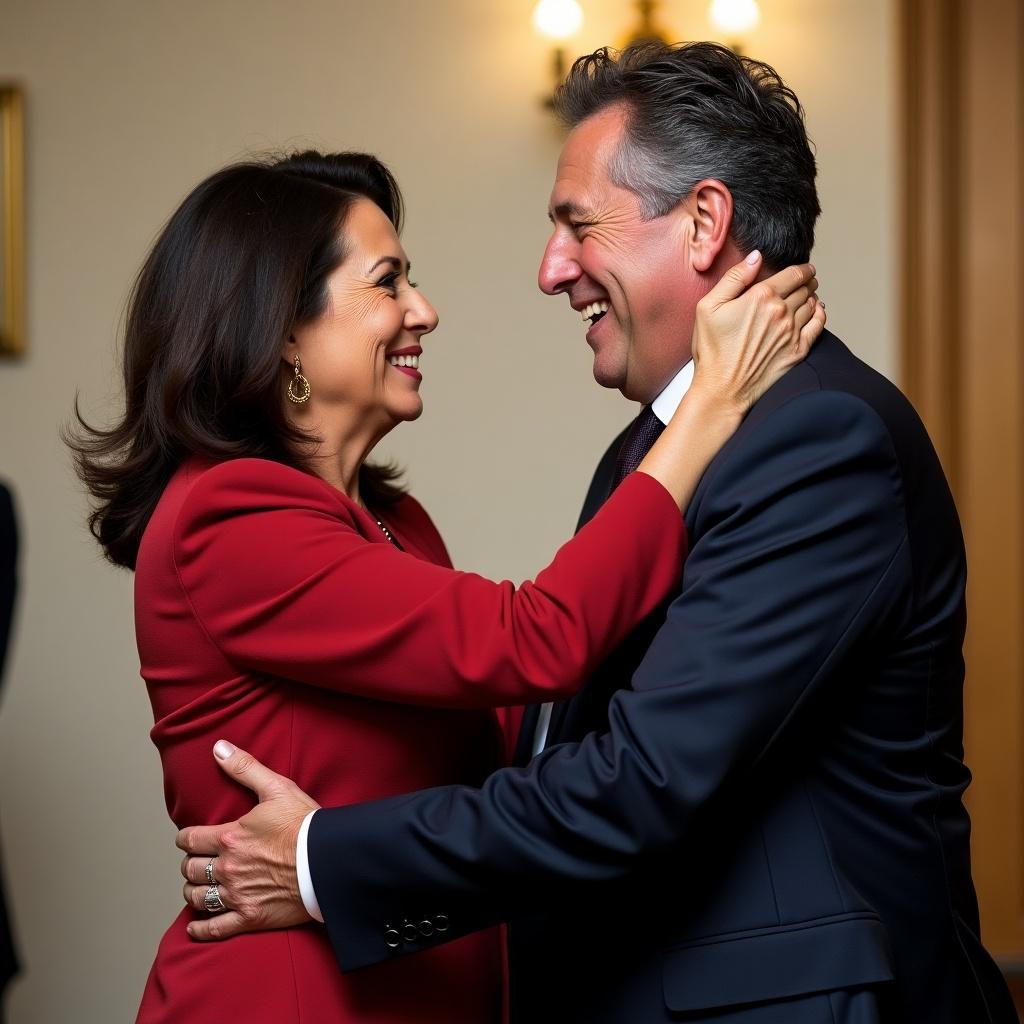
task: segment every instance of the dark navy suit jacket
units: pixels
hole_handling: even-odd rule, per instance
[[[918,418],[902,395],[827,332],[805,363],[792,370],[761,400],[706,472],[687,514],[692,546],[679,595],[629,640],[553,722],[552,746],[526,766],[497,772],[481,788],[447,787],[315,815],[308,840],[313,880],[340,966],[352,970],[502,921],[511,921],[513,1020],[635,1024],[679,1020],[739,1024],[821,1024],[846,1021],[918,1024],[977,1024],[1016,1021],[1004,983],[981,943],[969,858],[969,820],[960,800],[970,778],[961,756],[965,561],[959,521],[936,455]],[[384,929],[446,914],[450,927],[389,950]],[[585,516],[605,499],[614,460],[614,443],[595,475]]]

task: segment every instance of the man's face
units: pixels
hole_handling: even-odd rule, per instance
[[[594,353],[593,373],[599,385],[620,390],[629,400],[651,402],[691,355],[691,339],[696,303],[711,285],[691,266],[689,241],[694,227],[683,203],[664,216],[645,222],[637,195],[609,180],[608,162],[617,149],[624,126],[624,108],[615,105],[590,117],[572,131],[562,151],[548,210],[554,226],[539,271],[539,285],[546,294],[566,293],[573,308],[585,316],[586,339]]]

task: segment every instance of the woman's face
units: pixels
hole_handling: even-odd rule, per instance
[[[421,379],[421,338],[438,326],[437,313],[408,280],[408,261],[391,222],[380,208],[366,198],[355,201],[344,226],[346,254],[342,264],[327,277],[327,304],[319,318],[295,330],[283,356],[291,368],[297,353],[311,390],[310,400],[303,406],[291,407],[311,427],[337,428],[342,434],[384,433],[400,421],[416,419],[423,410],[419,391]]]

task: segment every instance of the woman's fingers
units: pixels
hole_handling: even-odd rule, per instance
[[[808,299],[816,295],[818,283],[817,279],[812,277],[810,281],[794,290],[782,299],[791,315],[792,315],[806,303]]]
[[[762,265],[762,258],[759,251],[754,250],[739,263],[730,268],[715,285],[706,296],[709,305],[715,307],[732,300],[743,294],[756,279]]]
[[[783,299],[790,315],[799,308],[808,296],[816,291],[818,283],[813,265],[807,264],[790,266],[753,286],[762,265],[761,254],[755,251],[743,261],[731,267],[698,304],[698,309],[706,315],[712,315],[731,302],[742,297],[764,308]]]
[[[752,383],[749,398],[751,404],[759,399],[783,374],[805,358],[824,330],[825,314],[823,305],[812,294],[792,315],[792,323],[785,324],[775,336],[775,344],[766,350],[766,358],[762,365],[763,371]]]
[[[824,303],[817,301],[815,309],[810,320],[800,331],[800,358],[804,358],[820,337],[825,328],[827,321],[827,316]]]
[[[727,272],[728,282],[720,281],[697,305],[693,339],[693,355],[697,370],[695,381],[725,405],[737,407],[742,414],[787,370],[804,357],[823,329],[825,319],[817,313],[816,291],[818,284],[814,266],[808,263],[787,268],[738,292],[740,282],[753,277],[739,265]]]
[[[785,299],[802,287],[807,286],[813,281],[814,285],[808,290],[813,291],[817,286],[815,267],[809,263],[787,267],[764,280],[761,284],[767,285],[776,296]]]
[[[805,358],[818,340],[825,328],[826,316],[824,305],[813,296],[795,316],[795,331],[792,344],[788,346],[783,359],[784,364],[794,365]]]
[[[804,301],[795,311],[793,315],[795,328],[799,334],[802,329],[811,319],[817,306],[817,301],[815,296],[809,296]]]

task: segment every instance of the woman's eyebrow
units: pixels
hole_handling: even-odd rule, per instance
[[[381,264],[390,263],[396,270],[403,270],[403,265],[402,260],[395,256],[384,256],[377,260],[369,269],[368,273],[371,273],[378,268]],[[408,270],[408,266],[405,267],[406,271]]]

